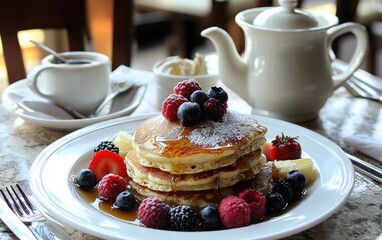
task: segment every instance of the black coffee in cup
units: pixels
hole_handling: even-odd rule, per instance
[[[91,60],[85,59],[67,59],[66,62],[68,64],[88,64],[92,62]]]

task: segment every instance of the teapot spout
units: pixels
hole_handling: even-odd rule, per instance
[[[218,58],[218,62],[219,74],[221,79],[225,85],[239,95],[245,100],[248,101],[247,70],[247,65],[241,57],[235,47],[235,45],[232,39],[227,32],[220,28],[216,27],[211,27],[202,31],[201,35],[211,40],[217,52]]]

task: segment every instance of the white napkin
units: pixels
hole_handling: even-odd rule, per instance
[[[363,153],[373,158],[382,162],[382,140],[380,139],[373,138],[369,136],[365,135],[352,135],[354,136],[349,136],[344,138],[344,142],[349,146],[352,147],[358,151]]]
[[[124,65],[121,65],[115,69],[110,75],[110,78],[112,82],[118,83],[122,82],[126,82],[128,81],[133,83],[133,86],[137,87],[148,83],[153,80],[154,77],[152,73],[150,72],[133,69]]]

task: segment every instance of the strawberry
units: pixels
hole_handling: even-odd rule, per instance
[[[94,172],[98,181],[99,181],[107,174],[112,173],[120,176],[124,178],[128,177],[127,176],[127,172],[126,167],[124,160],[119,154],[106,150],[102,150],[98,152],[97,152],[92,156],[92,160],[90,163],[88,168]]]
[[[277,135],[275,139],[272,141],[272,145],[270,146],[268,150],[269,160],[273,161],[274,160],[287,160],[300,159],[301,157],[301,147],[298,141],[297,142],[298,137],[294,137],[286,136],[282,133],[282,136]]]

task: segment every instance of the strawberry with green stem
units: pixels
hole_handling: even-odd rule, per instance
[[[268,150],[269,160],[273,161],[274,160],[287,160],[300,159],[301,157],[301,147],[298,141],[298,137],[294,137],[286,136],[282,133],[281,138],[278,134],[276,137],[272,142],[272,144],[269,148]]]

